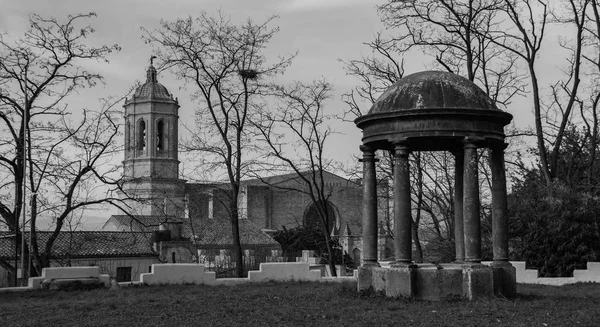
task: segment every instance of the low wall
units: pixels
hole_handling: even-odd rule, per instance
[[[192,284],[217,285],[232,285],[256,282],[279,281],[314,281],[329,282],[350,281],[355,280],[356,276],[340,277],[335,278],[321,277],[320,271],[310,269],[310,264],[306,262],[293,262],[289,263],[261,263],[259,270],[248,272],[248,277],[244,278],[222,278],[216,279],[214,272],[206,271],[204,265],[200,264],[152,264],[152,273],[147,273],[141,274],[140,283],[152,285],[155,284],[183,284],[187,283]]]
[[[192,264],[184,263],[176,264],[152,264],[151,273],[142,273],[140,276],[140,282],[148,285],[161,284],[198,284],[215,285],[216,276],[215,272],[205,271],[205,266],[200,264]]]
[[[538,270],[534,269],[526,269],[526,262],[522,261],[511,261],[511,264],[516,268],[516,283],[529,284],[553,285],[558,286],[583,282],[593,282],[600,283],[600,262],[588,262],[586,270],[575,269],[573,273],[573,277],[538,277]],[[491,262],[482,262],[485,264],[491,264]]]
[[[104,283],[106,287],[110,286],[110,276],[105,274],[100,274],[100,268],[97,266],[90,267],[60,267],[42,268],[42,276],[29,278],[28,284],[28,288],[35,289],[41,288],[41,284],[44,280],[51,279],[70,279],[93,278],[97,278]]]
[[[227,278],[217,279],[214,272],[207,271],[203,264],[152,264],[152,273],[144,273],[140,275],[140,281],[132,283],[150,284],[193,284],[216,285],[233,285],[256,282],[277,281],[305,281],[334,282],[353,281],[357,280],[357,269],[353,276],[337,277],[322,277],[319,270],[311,270],[309,262],[292,262],[290,263],[261,263],[258,271],[250,271],[247,278]],[[574,270],[573,277],[555,278],[538,277],[538,271],[534,269],[526,269],[525,262],[521,261],[510,261],[516,270],[516,283],[552,285],[562,285],[583,282],[593,282],[600,283],[600,262],[588,262],[586,270]],[[100,267],[55,267],[43,269],[41,277],[29,278],[29,287],[15,288],[15,290],[34,289],[39,289],[42,282],[47,279],[59,279],[98,278],[104,282],[106,286],[110,286],[110,276],[100,274]],[[381,266],[385,267],[386,263],[382,262]],[[492,262],[482,262],[487,265]]]

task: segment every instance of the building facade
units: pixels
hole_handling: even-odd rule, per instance
[[[130,199],[131,214],[141,221],[152,215],[152,228],[164,230],[177,227],[172,222],[176,220],[184,223],[173,234],[187,240],[196,241],[196,248],[216,250],[220,247],[231,247],[231,236],[226,242],[221,233],[213,233],[210,229],[222,230],[229,222],[228,198],[231,190],[227,183],[187,183],[179,177],[177,148],[178,144],[178,100],[158,81],[156,69],[151,64],[146,71],[146,82],[137,88],[133,96],[125,101],[124,108],[125,125],[124,192]],[[283,228],[288,229],[317,222],[315,205],[308,193],[308,185],[294,173],[242,181],[238,203],[240,226],[248,231],[241,231],[243,235],[254,235],[253,240],[260,239],[261,244],[245,244],[248,248],[260,245],[273,249],[276,242],[267,236]],[[324,181],[330,220],[328,224],[331,235],[339,238],[341,244],[357,263],[361,263],[362,241],[362,203],[363,189],[359,181],[353,181],[328,172],[322,172]],[[385,260],[391,253],[388,190],[385,182],[380,188],[379,209],[380,259]],[[118,230],[126,230],[132,226],[113,218],[106,227]],[[163,217],[164,222],[156,221],[156,217]],[[264,237],[255,237],[262,232]]]

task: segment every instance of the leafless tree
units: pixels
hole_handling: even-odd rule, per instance
[[[63,21],[34,14],[29,17],[30,26],[23,37],[0,34],[0,133],[5,136],[0,143],[0,218],[7,228],[20,238],[19,218],[26,202],[23,195],[24,182],[32,195],[30,220],[33,231],[32,243],[35,269],[39,273],[42,267],[47,266],[52,245],[63,225],[65,219],[76,210],[93,203],[104,202],[99,199],[90,199],[91,195],[85,195],[85,187],[94,187],[94,183],[110,183],[106,174],[110,172],[98,169],[106,155],[112,154],[118,125],[113,121],[114,113],[110,104],[94,115],[84,110],[81,119],[70,119],[71,112],[66,103],[67,97],[82,88],[93,86],[102,81],[101,75],[86,70],[81,66],[88,61],[105,61],[108,54],[119,49],[117,45],[94,47],[86,45],[86,38],[94,31],[86,21],[97,15],[91,13],[70,15]],[[55,221],[53,237],[42,245],[37,244],[35,236],[35,222],[40,215],[51,215]],[[0,265],[13,272],[15,267],[8,262],[0,261]],[[23,176],[25,161],[28,167],[27,175]],[[73,151],[83,156],[74,158]],[[24,145],[27,139],[27,153]]]
[[[514,96],[524,93],[523,75],[515,64],[515,54],[506,50],[483,36],[490,30],[497,29],[501,24],[497,16],[502,4],[502,0],[459,0],[417,0],[415,1],[390,1],[378,7],[381,18],[387,28],[397,33],[391,38],[401,52],[413,50],[422,51],[433,58],[432,67],[449,71],[463,76],[476,83],[499,105],[507,106]]]
[[[334,117],[326,111],[325,102],[331,98],[332,85],[322,78],[307,84],[298,81],[291,85],[275,87],[274,93],[279,102],[272,109],[263,111],[259,119],[254,122],[267,148],[266,161],[265,165],[271,169],[292,171],[297,177],[301,186],[293,190],[309,197],[312,204],[317,210],[325,240],[328,255],[328,259],[332,274],[336,276],[333,248],[331,242],[331,233],[333,218],[328,207],[328,201],[332,191],[327,185],[324,173],[332,168],[332,160],[327,158],[325,149],[329,137],[333,132],[328,122]]]
[[[502,25],[498,28],[486,31],[481,34],[495,44],[513,53],[526,65],[532,94],[537,152],[539,159],[539,166],[548,187],[557,176],[561,146],[567,129],[572,121],[574,111],[580,102],[578,95],[581,85],[582,63],[585,44],[587,20],[590,16],[589,8],[594,6],[590,0],[567,0],[554,3],[556,9],[552,11],[550,2],[542,0],[504,0],[502,10],[511,26]],[[546,81],[550,88],[550,101],[544,101],[543,82],[539,81],[540,66],[536,64],[546,40],[547,29],[551,23],[565,25],[566,37],[558,39],[558,45],[568,53],[561,65],[562,58],[557,58],[558,65],[563,67],[563,76],[554,81]]]
[[[269,27],[275,17],[269,18],[265,21],[257,24],[250,20],[237,26],[226,16],[220,12],[214,17],[202,12],[198,18],[189,17],[172,21],[162,21],[159,29],[152,31],[146,31],[144,39],[158,49],[158,57],[163,60],[165,68],[170,69],[193,90],[193,99],[197,101],[196,116],[197,133],[185,147],[187,151],[197,151],[203,153],[203,166],[210,171],[224,171],[229,185],[229,200],[230,216],[238,276],[243,276],[243,266],[242,250],[239,238],[239,213],[238,202],[241,180],[254,162],[252,155],[256,151],[251,137],[249,121],[260,110],[260,97],[273,77],[283,72],[290,63],[293,56],[280,57],[272,63],[268,62],[263,52],[278,29]]]

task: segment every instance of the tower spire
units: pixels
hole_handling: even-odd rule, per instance
[[[153,60],[157,57],[153,55],[150,58],[150,64],[147,70],[147,81],[145,82],[152,82],[156,83],[157,81],[157,72],[154,66],[153,65]]]

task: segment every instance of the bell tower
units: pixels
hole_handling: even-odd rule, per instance
[[[137,200],[132,205],[136,215],[158,215],[181,216],[183,212],[184,186],[185,181],[179,179],[178,164],[178,117],[179,103],[157,79],[157,73],[152,61],[156,57],[152,56],[146,72],[146,82],[138,87],[131,98],[126,99],[124,106],[125,129],[124,150],[124,183],[123,188],[127,196]]]

